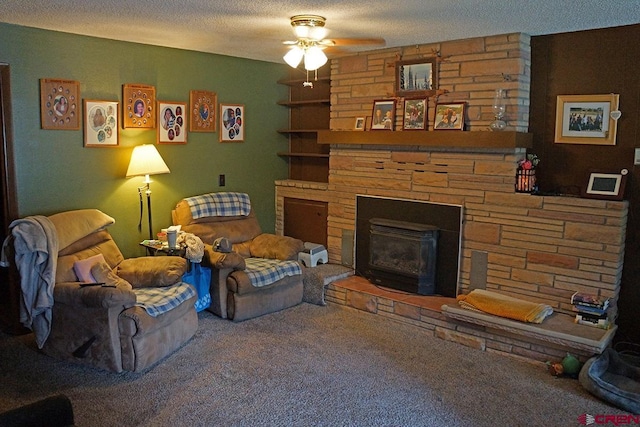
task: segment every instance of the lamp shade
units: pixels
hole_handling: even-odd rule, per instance
[[[126,175],[126,178],[136,176],[170,173],[169,169],[154,145],[144,144],[145,145],[136,146],[133,150]]]
[[[328,59],[320,47],[316,46],[310,46],[306,51],[304,57],[304,65],[306,70],[312,71],[318,69],[326,63]]]
[[[304,54],[304,50],[297,46],[295,46],[289,50],[289,51],[283,58],[287,64],[294,68],[298,66],[301,61]]]

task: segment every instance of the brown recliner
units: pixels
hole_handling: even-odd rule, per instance
[[[211,306],[207,309],[220,317],[230,319],[237,322],[288,308],[301,303],[303,296],[303,277],[301,273],[283,277],[265,286],[254,286],[245,269],[251,258],[277,259],[283,261],[295,261],[299,252],[304,249],[304,243],[299,239],[267,233],[263,233],[253,210],[244,215],[224,216],[207,216],[194,219],[188,198],[180,201],[172,212],[173,225],[181,225],[181,230],[198,236],[205,243],[205,255],[203,259],[203,266],[212,268],[210,291],[211,295]],[[228,253],[217,252],[213,247],[215,240],[222,237],[227,238],[232,244],[232,252]]]
[[[53,226],[58,246],[52,247],[49,256],[57,256],[51,313],[50,329],[42,347],[43,352],[53,357],[116,372],[129,371],[140,372],[156,363],[186,343],[197,332],[198,320],[194,306],[197,296],[194,289],[180,280],[187,268],[186,260],[179,257],[145,257],[125,259],[106,228],[115,221],[95,208],[65,212],[46,217]],[[168,311],[152,316],[140,305],[141,295],[150,288],[158,288],[168,295],[182,291],[183,299]],[[85,286],[78,278],[80,268],[88,269],[98,282],[104,282],[106,286],[97,285]],[[15,251],[20,253],[19,240],[14,240]],[[33,235],[27,227],[27,240]],[[20,270],[20,258],[15,258]],[[101,255],[104,260],[96,261]]]

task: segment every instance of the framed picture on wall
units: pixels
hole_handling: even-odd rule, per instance
[[[220,142],[244,142],[245,115],[244,110],[244,105],[240,104],[224,104],[220,103],[220,118],[221,122],[219,138]]]
[[[371,130],[388,130],[392,131],[394,129],[395,115],[395,100],[375,100],[373,106],[372,115]]]
[[[40,80],[40,94],[41,128],[52,130],[80,130],[80,85],[78,81],[71,80],[53,79],[44,78]]]
[[[156,114],[155,87],[141,84],[123,84],[123,128],[130,128],[153,129],[156,127]]]
[[[187,107],[186,103],[163,101],[157,101],[157,111],[159,116],[157,120],[159,125],[157,129],[158,144],[186,144],[187,140]]]
[[[403,123],[403,130],[425,130],[426,128],[427,102],[425,98],[412,98],[404,100]]]
[[[216,128],[216,117],[217,96],[215,92],[200,90],[190,90],[189,108],[190,124],[189,130],[192,132],[215,132]]]
[[[435,58],[425,58],[416,60],[396,61],[396,85],[395,90],[396,96],[428,96],[434,93],[437,88],[437,62]]]
[[[464,121],[465,103],[448,103],[446,104],[437,104],[436,107],[434,123],[434,130],[464,130]]]
[[[119,102],[115,101],[88,100],[84,99],[84,147],[117,147],[119,144]]]
[[[562,143],[600,145],[616,145],[617,121],[621,114],[618,109],[619,99],[619,94],[605,94],[603,95],[561,95],[557,96],[556,110],[555,143]]]
[[[365,118],[363,117],[359,117],[355,119],[354,130],[359,131],[363,131],[365,128]]]

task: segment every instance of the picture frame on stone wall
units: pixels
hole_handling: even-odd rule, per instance
[[[359,131],[363,131],[365,128],[365,118],[363,117],[359,117],[355,119],[354,130]]]
[[[394,130],[395,114],[395,100],[375,100],[373,106],[372,113],[371,130],[385,130],[392,131]]]
[[[619,94],[603,94],[601,95],[557,95],[556,109],[555,143],[583,144],[592,145],[616,145],[617,121],[621,115],[618,109],[619,103]]]
[[[466,103],[443,103],[436,105],[434,124],[434,130],[464,130],[464,122]]]
[[[426,130],[427,103],[427,100],[424,98],[408,98],[404,100],[403,121],[403,130]]]
[[[419,96],[427,97],[435,94],[437,87],[437,62],[436,58],[422,58],[420,59],[396,61],[396,81],[395,92],[396,96],[418,97]]]

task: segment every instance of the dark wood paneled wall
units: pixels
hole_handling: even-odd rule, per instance
[[[640,224],[638,220],[640,213],[640,166],[633,166],[634,149],[640,146],[640,45],[640,25],[618,27],[533,37],[531,43],[532,47],[530,129],[534,137],[532,152],[536,153],[542,160],[539,171],[539,183],[542,191],[578,194],[586,182],[587,173],[591,170],[618,171],[624,168],[630,170],[625,199],[629,200],[630,206],[624,266],[619,306],[618,330],[615,342],[631,342],[640,344],[640,253]],[[622,116],[618,122],[617,144],[613,146],[554,144],[554,135],[556,111],[556,96],[561,95],[584,94],[604,94],[615,93],[620,94],[620,109]]]

